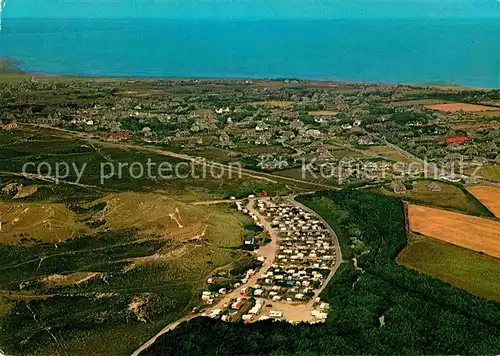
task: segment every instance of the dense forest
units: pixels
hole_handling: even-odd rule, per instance
[[[399,200],[371,193],[352,190],[318,192],[298,199],[321,214],[334,228],[338,233],[345,261],[320,297],[331,304],[331,311],[325,324],[306,325],[264,321],[247,325],[217,321],[207,318],[197,318],[162,336],[145,354],[183,355],[198,354],[361,354],[500,354],[500,303],[479,298],[436,279],[395,264],[395,258],[407,241],[403,206]],[[358,268],[354,267],[351,257],[357,257]],[[354,249],[352,242],[354,236],[357,243]]]

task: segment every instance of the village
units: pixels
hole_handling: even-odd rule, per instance
[[[295,86],[290,80],[268,82],[231,80],[183,81],[157,81],[150,87],[139,81],[89,85],[79,82],[58,83],[58,88],[33,78],[17,83],[0,85],[1,89],[19,100],[0,116],[2,130],[8,130],[25,123],[61,128],[90,135],[101,141],[137,143],[222,163],[239,162],[247,169],[269,172],[284,176],[338,186],[386,184],[404,174],[415,177],[424,175],[423,159],[429,164],[447,168],[432,178],[469,183],[471,175],[482,181],[500,182],[498,174],[500,127],[500,108],[494,103],[495,93],[452,90],[400,85],[367,85],[352,83],[323,83],[315,87]],[[36,102],[38,97],[51,94],[56,89],[63,89],[69,98],[83,90],[91,100],[79,100],[72,107],[62,106],[57,102],[46,101],[42,107]],[[307,162],[316,173],[325,168],[328,172],[317,179],[311,174],[301,175],[302,162]],[[204,85],[221,86],[231,84],[235,89],[216,94],[204,91]],[[24,97],[31,97],[33,105],[23,104]]]
[[[208,279],[208,286],[201,296],[203,307],[194,309],[195,313],[229,322],[237,321],[250,322],[272,319],[284,320],[292,323],[301,322],[316,323],[325,321],[330,305],[321,301],[319,295],[335,272],[341,262],[340,251],[335,233],[331,229],[319,216],[291,198],[277,197],[255,197],[251,195],[248,200],[236,202],[237,210],[249,215],[259,227],[263,228],[271,238],[270,243],[256,250],[256,258],[259,263],[257,269],[247,269],[242,278],[229,287],[213,288],[218,282],[216,277],[224,277],[228,274],[219,274]],[[248,234],[243,241],[245,245],[255,245],[255,236]]]

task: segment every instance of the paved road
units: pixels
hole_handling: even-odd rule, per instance
[[[153,345],[157,338],[165,333],[175,329],[177,326],[184,322],[186,322],[200,315],[187,315],[171,323],[166,326],[159,332],[153,337],[132,353],[132,356],[137,356],[143,351]]]

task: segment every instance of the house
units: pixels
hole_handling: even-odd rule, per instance
[[[428,191],[431,192],[441,192],[442,189],[440,185],[436,182],[431,182],[427,187]]]
[[[244,239],[244,244],[247,245],[254,245],[256,241],[255,235],[251,234],[247,234]]]
[[[144,137],[150,137],[152,135],[152,131],[150,127],[146,126],[142,128],[141,133]]]
[[[400,181],[399,181],[396,180],[391,182],[390,187],[393,191],[394,193],[399,194],[404,194],[408,191],[407,190],[403,183]]]
[[[470,141],[470,138],[466,136],[457,136],[453,137],[449,137],[445,138],[445,143],[449,144],[460,143],[464,143]]]
[[[374,143],[372,138],[368,136],[367,137],[363,137],[358,140],[358,145],[373,145]]]
[[[119,141],[124,140],[130,138],[131,135],[130,132],[124,131],[120,131],[122,132],[113,132],[108,135],[108,141]]]

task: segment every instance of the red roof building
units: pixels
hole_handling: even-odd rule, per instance
[[[263,189],[260,193],[261,196],[264,197],[268,197],[268,192],[264,190]]]
[[[466,136],[459,136],[455,137],[449,137],[445,138],[445,142],[448,144],[459,143],[464,143],[470,141],[470,138]]]

